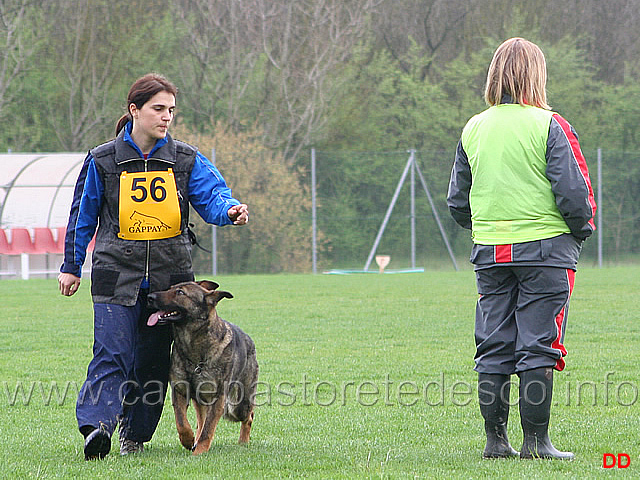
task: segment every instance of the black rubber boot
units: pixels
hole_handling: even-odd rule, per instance
[[[81,432],[85,438],[84,447],[85,460],[103,459],[109,452],[111,447],[111,435],[102,424],[99,428],[87,427],[82,427]]]
[[[525,371],[520,373],[520,397],[519,402],[521,421],[524,436],[520,456],[528,459],[535,458],[573,460],[574,453],[558,451],[552,444],[548,434],[553,385],[553,368],[545,367]]]
[[[507,435],[507,425],[509,410],[510,375],[480,373],[478,379],[478,394],[480,410],[485,422],[485,429],[487,440],[483,454],[483,458],[505,458],[517,456],[518,452],[510,445]]]

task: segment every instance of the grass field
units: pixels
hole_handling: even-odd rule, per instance
[[[236,298],[219,303],[220,315],[244,329],[256,342],[260,367],[259,404],[249,447],[237,446],[239,424],[220,423],[211,451],[195,458],[179,445],[169,401],[155,436],[142,454],[120,458],[115,438],[111,454],[102,462],[85,462],[75,420],[75,399],[92,352],[92,309],[87,280],[73,299],[59,296],[56,280],[0,281],[1,314],[0,325],[0,475],[9,478],[429,478],[589,478],[614,474],[640,477],[640,417],[638,391],[640,356],[640,323],[637,312],[640,277],[639,267],[583,268],[577,274],[565,344],[569,351],[566,371],[556,374],[551,433],[555,446],[576,453],[574,462],[547,461],[481,460],[484,434],[476,396],[476,375],[473,370],[473,314],[476,295],[473,272],[427,272],[423,274],[224,276],[215,279]],[[627,470],[602,469],[603,453],[627,453],[632,461]],[[516,449],[522,440],[517,407],[512,407],[509,436]]]

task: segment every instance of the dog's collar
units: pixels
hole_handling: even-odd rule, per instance
[[[180,357],[182,357],[186,362],[189,366],[189,369],[191,369],[193,374],[197,375],[201,374],[206,365],[206,361],[195,362],[189,358],[189,356],[184,353],[185,352],[180,351]],[[177,349],[180,350],[182,349]]]
[[[194,374],[199,375],[202,371],[206,364],[205,362],[199,362],[195,367],[193,371]],[[191,363],[190,360],[189,362]]]
[[[203,370],[206,366],[206,361],[202,361],[197,363],[190,359],[188,355],[184,352],[174,343],[179,352],[181,357],[188,363],[190,368],[193,366],[192,373],[197,375],[201,374]],[[225,322],[225,331],[226,329],[225,336],[233,331],[232,330],[229,324]]]
[[[192,361],[191,359],[186,356],[182,357],[186,360],[189,365],[190,368],[192,368],[192,373],[197,375],[201,374],[203,370],[206,366],[206,362],[202,361],[197,363]]]

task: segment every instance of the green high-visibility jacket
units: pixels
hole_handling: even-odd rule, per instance
[[[558,114],[541,108],[510,103],[504,103],[492,107],[471,118],[464,129],[458,147],[449,185],[448,204],[454,219],[463,227],[471,229],[473,242],[478,245],[497,245],[516,244],[571,234],[580,240],[587,238],[595,228],[593,218],[596,208],[586,163],[579,146],[577,136],[572,126]]]

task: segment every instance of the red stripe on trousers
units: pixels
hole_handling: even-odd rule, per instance
[[[513,261],[512,245],[498,245],[494,246],[494,255],[496,263],[508,263]]]
[[[562,356],[556,363],[555,370],[562,371],[565,367],[565,362],[563,357],[567,355],[567,351],[565,347],[562,343],[562,329],[565,319],[566,307],[566,303],[560,313],[556,316],[555,321],[557,329],[557,336],[552,344],[552,348],[557,349],[561,352]],[[569,294],[567,300],[568,303],[573,290],[575,279],[575,271],[567,268],[567,278],[569,286]]]

